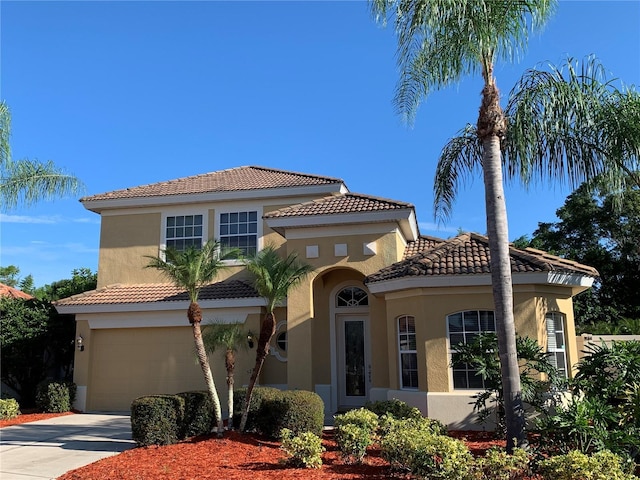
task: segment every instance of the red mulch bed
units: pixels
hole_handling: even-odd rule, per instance
[[[220,439],[211,436],[199,437],[173,445],[135,448],[66,473],[57,480],[153,480],[157,479],[174,480],[245,480],[292,480],[302,478],[313,480],[347,480],[362,479],[381,480],[385,479],[406,480],[411,479],[409,475],[391,471],[386,461],[381,458],[379,448],[371,447],[362,464],[349,464],[344,462],[330,433],[324,433],[323,444],[326,450],[322,455],[323,463],[321,469],[309,469],[291,468],[285,464],[286,455],[279,447],[281,443],[250,434],[241,435],[235,432],[225,432],[224,438]],[[496,440],[490,432],[454,431],[449,434],[464,441],[475,456],[483,455],[486,450],[494,446],[505,448],[505,440]],[[73,413],[69,412],[61,414],[50,414],[34,413],[21,415],[14,419],[0,421],[0,428]]]
[[[0,420],[0,428],[42,420],[61,416],[70,415],[75,412],[66,412],[64,413],[28,413],[22,414],[12,419],[4,420]]]

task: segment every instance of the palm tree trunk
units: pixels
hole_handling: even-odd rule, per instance
[[[501,165],[500,139],[495,134],[483,139],[483,163],[487,224],[489,243],[491,272],[495,311],[496,325],[504,401],[507,443],[507,451],[511,453],[515,445],[520,446],[525,443],[525,420],[522,399],[516,345],[516,336],[513,309],[513,296],[506,207],[503,188]]]
[[[233,391],[234,387],[234,379],[235,359],[235,355],[233,349],[227,348],[225,356],[225,365],[227,373],[228,399],[228,429],[233,431],[233,420],[234,408],[233,403],[234,399],[234,395]]]
[[[223,425],[220,402],[215,385],[203,340],[200,324],[200,321],[196,319],[192,324],[193,334],[197,357],[204,376],[207,388],[214,407],[214,413],[216,421],[218,435],[221,436],[224,429]],[[192,309],[190,305],[190,311]]]
[[[243,410],[239,429],[242,433],[245,428],[248,416],[251,399],[254,388],[265,360],[269,352],[269,346],[271,339],[275,333],[276,329],[276,320],[275,316],[272,312],[266,314],[261,325],[261,329],[256,352],[256,362],[250,378],[243,404]]]

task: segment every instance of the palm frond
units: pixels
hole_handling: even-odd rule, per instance
[[[595,57],[589,57],[582,63],[570,58],[559,68],[552,65],[545,69],[539,67],[528,70],[512,90],[505,113],[508,119],[508,133],[503,146],[508,175],[518,175],[524,183],[542,182],[551,179],[565,181],[574,188],[597,177],[608,179],[612,191],[622,189],[626,174],[638,169],[638,153],[640,149],[640,100],[637,92],[629,90],[622,94],[615,86],[614,81]]]
[[[0,202],[0,209],[5,211],[14,208],[18,205],[30,206],[38,201],[51,199],[62,196],[79,194],[83,189],[83,183],[72,175],[57,167],[51,161],[44,163],[34,160],[25,159],[13,162],[3,151],[3,156],[0,171],[0,183],[1,187]]]
[[[432,92],[455,83],[468,74],[483,74],[485,81],[492,75],[493,64],[496,59],[516,61],[528,42],[528,31],[540,28],[553,12],[556,2],[552,0],[510,1],[478,0],[372,0],[371,5],[378,23],[386,24],[388,18],[395,15],[395,30],[398,42],[396,55],[400,75],[393,104],[406,122],[412,122],[420,102]]]
[[[204,325],[203,330],[203,342],[208,352],[213,353],[217,348],[221,347],[227,350],[237,351],[239,347],[246,346],[247,334],[242,323],[224,323],[215,322]]]
[[[247,268],[254,276],[254,285],[259,294],[267,300],[267,312],[272,313],[278,303],[286,298],[290,290],[301,282],[314,268],[310,265],[299,260],[295,252],[282,259],[276,248],[272,246],[267,246],[247,262]]]
[[[10,111],[6,103],[3,100],[0,104],[0,167],[2,167],[11,160],[11,152],[9,138],[10,140],[11,128],[11,116]]]
[[[454,137],[450,139],[443,149],[438,160],[434,182],[434,216],[437,221],[443,222],[450,217],[455,199],[461,184],[473,179],[475,175],[481,172],[482,145],[478,138],[475,126],[469,124]]]
[[[239,249],[232,249],[222,250],[218,241],[209,240],[200,249],[192,246],[183,250],[168,248],[162,251],[160,256],[144,256],[150,260],[145,268],[155,268],[164,276],[175,285],[186,290],[192,302],[197,302],[199,291],[203,286],[211,283],[221,270],[227,267],[225,260],[238,258]]]

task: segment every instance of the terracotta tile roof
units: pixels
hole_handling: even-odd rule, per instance
[[[417,240],[413,241],[407,243],[404,254],[403,260],[418,254],[426,250],[428,250],[444,242],[445,240],[440,238],[428,236],[420,236]]]
[[[22,291],[7,285],[0,283],[0,297],[6,297],[26,299],[33,299],[34,297]]]
[[[369,212],[390,210],[409,209],[413,208],[412,204],[387,199],[368,195],[353,193],[347,193],[339,195],[332,195],[315,200],[287,207],[264,214],[264,218],[275,218],[307,216]]]
[[[431,248],[383,269],[367,277],[365,283],[371,283],[413,276],[466,275],[489,274],[490,270],[488,238],[471,232],[445,241]],[[537,250],[531,249],[522,250],[514,247],[510,247],[512,273],[533,272],[550,272],[577,273],[594,277],[598,276],[598,272],[593,268]]]
[[[142,303],[184,301],[190,300],[186,292],[170,284],[140,284],[122,285],[118,284],[87,292],[54,302],[56,306],[102,305],[109,304],[123,304]],[[202,288],[199,295],[199,301],[208,300],[251,298],[259,297],[257,293],[249,283],[238,280],[228,280],[215,283]]]
[[[113,191],[82,198],[81,202],[90,201],[161,196],[238,191],[249,190],[336,184],[342,184],[343,180],[335,178],[287,171],[257,166],[245,166],[235,168],[146,185]]]

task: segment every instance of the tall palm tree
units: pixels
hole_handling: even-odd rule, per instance
[[[517,358],[506,208],[501,167],[501,141],[507,133],[505,116],[500,104],[500,95],[494,75],[494,65],[497,60],[514,61],[527,44],[529,31],[541,27],[552,14],[556,2],[552,0],[523,0],[519,1],[497,0],[372,0],[373,11],[383,23],[389,14],[394,15],[398,45],[397,54],[400,76],[394,101],[399,112],[408,122],[412,120],[421,101],[434,91],[458,82],[463,76],[480,73],[483,83],[476,134],[480,143],[485,192],[485,200],[497,334],[506,412],[507,450],[526,442],[524,427],[525,422]]]
[[[269,345],[272,338],[275,333],[277,324],[274,312],[276,307],[287,297],[289,291],[296,286],[308,275],[313,271],[313,266],[300,261],[295,253],[291,253],[285,258],[281,258],[274,246],[267,246],[248,261],[247,268],[255,277],[255,287],[260,296],[264,297],[267,302],[265,314],[261,323],[260,333],[256,350],[256,361],[250,379],[243,404],[242,416],[240,426],[240,431],[244,431],[248,416],[253,390],[264,362],[269,352]]]
[[[168,248],[161,253],[165,255],[157,256],[146,256],[149,260],[146,268],[154,268],[158,270],[176,286],[187,291],[190,302],[187,312],[187,316],[192,329],[196,352],[209,394],[213,403],[218,435],[222,434],[224,428],[222,418],[220,402],[215,385],[203,340],[201,328],[202,310],[198,303],[199,292],[202,287],[211,283],[221,270],[225,267],[224,260],[238,258],[238,250],[221,251],[219,242],[209,240],[199,249],[193,246],[183,250]]]
[[[0,210],[7,211],[20,205],[29,206],[41,200],[50,199],[70,194],[78,194],[82,189],[82,183],[75,177],[66,173],[57,167],[51,161],[43,163],[35,160],[24,159],[16,161],[12,159],[10,144],[11,122],[11,116],[9,108],[5,102],[0,102]]]
[[[203,330],[203,340],[207,351],[211,353],[220,347],[224,349],[227,386],[228,388],[228,428],[233,430],[234,400],[234,396],[233,392],[234,386],[235,354],[239,347],[247,346],[247,333],[243,328],[242,324],[238,323],[232,323],[228,324],[220,323],[212,323],[205,326]]]

